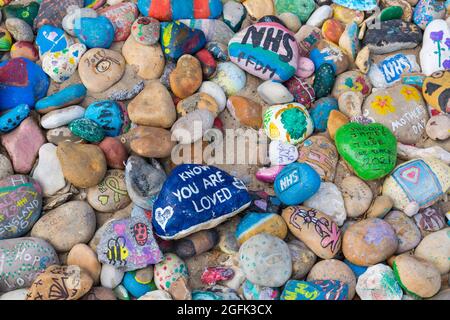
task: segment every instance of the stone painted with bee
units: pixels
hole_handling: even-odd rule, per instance
[[[158,245],[154,238],[151,223],[151,212],[145,210],[135,205],[130,218],[112,221],[106,228],[97,247],[97,251],[98,257],[101,263],[111,265],[123,271],[132,271],[144,268],[151,264],[155,264],[161,261],[163,257]]]
[[[450,71],[438,71],[425,79],[422,88],[423,97],[430,106],[437,111],[441,112],[450,113]]]
[[[291,103],[287,104],[272,106],[265,111],[263,118],[263,127],[268,137],[272,140],[280,140],[294,145],[300,143],[310,136],[313,132],[313,122],[308,112],[304,106],[298,103]]]

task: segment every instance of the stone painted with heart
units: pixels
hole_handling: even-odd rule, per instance
[[[46,73],[56,82],[60,83],[65,81],[71,77],[76,70],[81,57],[86,51],[86,46],[80,43],[76,43],[65,49],[61,51],[53,52],[49,52],[44,55],[42,59],[42,67],[45,73]]]
[[[428,76],[437,71],[450,70],[450,27],[444,19],[436,19],[429,24],[424,31],[422,49],[420,52],[420,57],[422,72]]]
[[[251,199],[246,187],[242,181],[215,167],[190,164],[184,164],[175,167],[165,182],[153,207],[153,225],[158,236],[164,239],[179,239],[200,230],[213,228],[225,220],[235,215],[250,205]]]
[[[304,163],[292,163],[284,168],[277,176],[274,183],[274,189],[275,193],[280,200],[282,202],[287,205],[297,205],[312,197],[319,189],[321,183],[319,174],[310,166]]]
[[[231,61],[235,63],[247,72],[264,80],[287,81],[295,74],[298,64],[298,46],[293,34],[287,29],[276,23],[257,23],[237,33],[230,41],[228,45],[228,49]],[[276,34],[276,38],[272,38]]]
[[[16,107],[21,104],[26,104],[32,108],[34,107],[36,101],[46,96],[47,91],[50,83],[48,78],[40,66],[25,58],[16,58],[0,62],[0,111],[5,111]]]
[[[156,264],[163,259],[163,255],[159,247],[154,238],[151,223],[151,217],[152,213],[134,205],[130,218],[115,220],[108,224],[102,235],[99,243],[97,247],[98,258],[101,263],[111,265],[123,271],[132,271],[144,268],[150,265]]]
[[[396,164],[397,152],[397,141],[394,135],[384,126],[378,123],[370,124],[365,126],[358,123],[348,123],[337,130],[335,139],[337,149],[339,153],[361,179],[366,180],[372,180],[382,178],[391,172],[394,168]]]
[[[114,137],[126,132],[129,121],[124,112],[122,108],[118,102],[107,100],[99,101],[90,104],[86,109],[85,118],[92,120],[102,128],[106,136]]]
[[[362,114],[373,121],[385,125],[395,135],[399,142],[406,144],[416,144],[425,134],[426,124],[429,118],[426,105],[419,90],[412,86],[399,84],[387,89],[374,92],[366,98],[362,107]]]
[[[296,144],[300,143],[310,136],[313,132],[313,122],[308,112],[304,106],[298,103],[288,103],[290,104],[278,105],[270,107],[265,111],[263,118],[263,125],[266,135],[272,140],[278,140],[292,144]]]
[[[39,218],[41,214],[42,204],[42,189],[38,182],[28,176],[20,175],[13,175],[0,180],[0,199],[3,205],[0,215],[0,240],[5,239],[16,238],[22,236],[28,232]]]
[[[319,280],[309,281],[289,280],[286,284],[279,300],[319,300],[317,301],[326,300],[348,300],[348,284],[337,280]]]
[[[383,188],[383,194],[391,197],[394,201],[394,207],[404,212],[410,206],[415,202],[420,208],[424,208],[428,207],[436,202],[447,192],[450,187],[450,168],[442,161],[432,158],[416,159],[404,163],[395,168],[391,175],[384,181]]]

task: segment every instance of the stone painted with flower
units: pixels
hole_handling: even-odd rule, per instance
[[[231,39],[228,45],[228,49],[231,61],[235,63],[249,73],[264,80],[287,81],[295,74],[298,64],[298,46],[293,34],[287,29],[276,23],[258,23],[242,30]],[[274,38],[274,34],[278,35]]]
[[[362,108],[362,112],[366,117],[384,125],[395,135],[399,142],[406,144],[414,144],[418,142],[425,133],[426,124],[429,118],[428,111],[425,103],[419,90],[412,86],[406,85],[397,85],[385,90],[374,92],[365,100]]]
[[[53,52],[48,52],[43,56],[42,61],[42,67],[45,72],[56,82],[61,83],[65,81],[71,77],[76,70],[81,57],[86,51],[86,46],[81,43],[76,43],[65,49],[61,51]]]
[[[288,104],[272,106],[266,110],[263,116],[263,125],[265,132],[270,139],[275,140],[280,140],[294,145],[302,142],[313,133],[313,122],[308,112],[304,106],[298,103],[290,103]]]
[[[450,27],[445,20],[439,19],[432,21],[425,29],[423,37],[422,49],[420,52],[420,57],[422,72],[428,76],[437,71],[450,70]]]
[[[332,92],[332,96],[336,99],[338,99],[342,93],[349,91],[359,92],[364,96],[362,97],[367,97],[371,93],[372,89],[372,85],[368,77],[362,73],[353,69],[352,71],[348,71],[341,74],[337,76],[334,84]]]
[[[416,205],[420,208],[425,208],[434,204],[450,189],[450,168],[443,162],[434,158],[425,158],[423,159],[414,159],[397,166],[390,176],[385,179],[383,186],[383,194],[391,197],[394,201],[394,207],[406,213],[412,205]]]

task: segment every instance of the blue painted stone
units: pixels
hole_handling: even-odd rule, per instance
[[[322,64],[316,71],[313,86],[316,96],[316,98],[320,98],[328,96],[331,92],[333,88],[335,81],[336,76],[334,68],[331,64]]]
[[[242,288],[244,297],[248,300],[279,300],[280,298],[280,290],[279,288],[267,287],[261,286],[253,283],[248,280],[246,280],[243,285]]]
[[[277,176],[274,183],[274,190],[278,198],[286,205],[298,205],[305,201],[314,195],[319,189],[321,180],[319,175],[310,165],[303,163],[292,163],[285,167]]]
[[[139,298],[148,292],[155,290],[156,290],[156,286],[154,282],[155,281],[149,281],[137,278],[136,273],[138,271],[128,271],[130,272],[126,272],[122,281],[122,284],[133,297],[138,298]]]
[[[63,89],[56,93],[46,97],[38,101],[35,106],[35,110],[40,113],[45,113],[61,108],[68,106],[75,105],[81,102],[85,98],[87,90],[85,86],[81,84],[73,84]]]
[[[193,0],[138,0],[137,4],[140,12],[145,16],[149,16],[157,19],[160,21],[168,21],[184,19],[215,19],[220,17],[222,13],[223,7],[221,0],[208,0],[207,2],[203,1]]]
[[[85,114],[85,118],[89,119],[93,121],[99,125],[104,131],[107,136],[115,137],[123,133],[123,128],[125,121],[125,117],[123,113],[122,109],[118,103],[114,101],[108,100],[104,100],[102,101],[98,101],[91,104],[87,107]]]
[[[104,48],[108,49],[112,44],[115,34],[113,25],[107,17],[100,16],[95,18],[85,17],[80,18],[75,25],[74,33],[81,43],[85,44],[89,48]]]
[[[17,127],[18,127],[21,122],[26,118],[27,118],[30,112],[30,109],[28,105],[24,104],[21,104],[6,113],[0,116],[0,133],[6,133],[11,131]]]
[[[336,73],[337,73],[338,69],[338,67],[334,59],[333,58],[333,54],[335,53],[330,50],[326,49],[320,49],[316,47],[311,50],[310,54],[310,58],[313,62],[315,67],[316,72],[323,64],[327,64],[331,65]]]
[[[184,24],[179,22],[163,22],[160,26],[161,33],[160,38],[161,43],[164,54],[173,59],[177,59],[184,54],[193,54],[197,52],[206,45],[206,41],[205,34],[200,30],[190,28]]]
[[[367,11],[374,10],[377,6],[377,0],[332,0],[333,3],[340,5],[344,7],[356,10],[363,11]]]
[[[178,239],[200,230],[212,228],[250,206],[251,199],[246,187],[242,181],[215,167],[192,164],[181,164],[174,169],[163,185],[160,193],[154,205],[152,221],[157,235],[164,239]]]
[[[192,300],[223,300],[222,297],[212,292],[208,291],[193,291],[192,294]]]
[[[346,259],[344,259],[344,263],[351,269],[357,278],[363,274],[368,268],[367,266],[359,266],[352,263]]]
[[[288,29],[277,23],[256,23],[235,34],[235,36],[229,41],[228,48],[230,60],[249,73],[264,80],[271,80],[284,82],[290,79],[296,72],[298,65],[298,45],[293,34]],[[268,40],[273,39],[273,41]]]
[[[16,58],[0,62],[0,111],[3,111],[11,109],[21,104],[27,104],[30,108],[34,107],[36,101],[46,96],[49,85],[49,79],[40,66],[25,58]]]
[[[436,0],[420,0],[417,4],[414,9],[413,16],[413,22],[417,25],[422,29],[425,29],[428,24],[435,19],[442,19],[445,15],[445,2]]]
[[[327,126],[329,115],[332,110],[338,110],[338,102],[335,98],[329,97],[324,97],[314,102],[313,106],[309,111],[311,117],[313,121],[315,130],[320,132],[324,132],[327,130]]]
[[[105,135],[104,131],[98,124],[91,120],[86,118],[81,118],[72,121],[68,126],[68,127],[73,134],[89,142],[99,142],[103,140]]]
[[[49,25],[44,25],[38,29],[36,39],[36,46],[38,47],[39,53],[41,57],[47,52],[54,52],[61,51],[67,48],[71,45],[71,41],[69,39],[65,34],[64,30],[60,28]]]
[[[322,280],[308,281],[289,280],[286,284],[279,300],[348,300],[348,285],[342,282],[335,280]]]

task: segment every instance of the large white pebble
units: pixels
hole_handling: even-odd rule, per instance
[[[204,81],[198,91],[209,95],[215,99],[219,107],[219,112],[222,112],[226,106],[227,99],[224,90],[217,84],[211,81]]]
[[[71,121],[82,118],[84,116],[85,110],[84,108],[80,106],[75,105],[69,107],[52,111],[44,115],[41,119],[41,126],[46,129],[51,129],[63,126],[69,124]]]
[[[288,103],[293,101],[294,99],[293,95],[289,91],[285,86],[280,83],[269,80],[264,82],[259,86],[258,85],[257,91],[260,96],[267,104],[271,105]]]
[[[43,192],[45,196],[49,196],[53,195],[58,191],[63,188],[66,184],[65,180],[60,163],[56,153],[57,147],[51,143],[45,143],[39,150],[39,157],[38,164],[34,170],[32,176],[39,183],[42,188]]]
[[[309,18],[306,23],[306,25],[308,25],[320,28],[327,19],[331,18],[333,11],[333,10],[330,6],[326,5],[320,7],[316,10],[313,13]]]
[[[108,288],[113,289],[119,285],[121,283],[124,276],[124,272],[118,269],[114,268],[115,267],[107,264],[103,264],[100,277],[100,281],[102,286]]]

